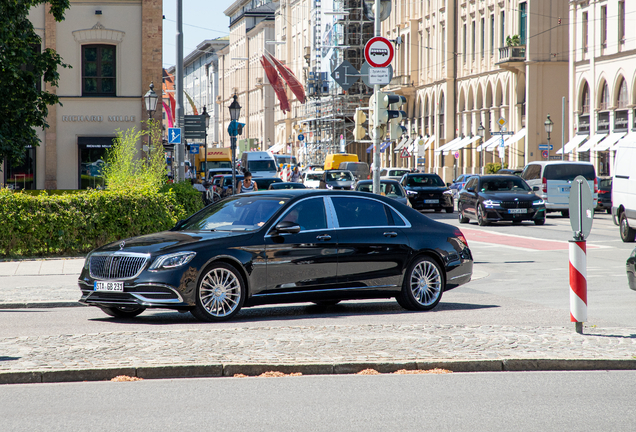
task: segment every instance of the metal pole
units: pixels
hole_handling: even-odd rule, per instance
[[[235,153],[236,147],[236,136],[231,136],[231,141],[232,163],[232,194],[234,195],[236,192],[236,173],[235,169],[236,165],[236,157]]]
[[[565,142],[565,97],[562,97],[562,160],[565,160],[565,152],[564,150]]]
[[[182,0],[177,0],[176,3],[177,8],[176,15],[177,26],[176,33],[176,74],[175,78],[176,96],[176,127],[182,129],[182,137],[184,132],[183,115],[183,96],[184,92],[183,85],[183,31]],[[176,145],[176,153],[178,166],[177,169],[177,181],[181,181],[185,179],[185,144],[182,138],[182,143]]]
[[[204,138],[204,179],[203,177],[204,182],[207,181],[208,174],[207,169],[207,126]]]
[[[378,100],[376,99],[376,105],[374,111],[374,127],[375,129],[373,137],[373,194],[380,194],[380,141],[381,143],[380,130],[381,130],[379,120]],[[374,36],[381,36],[381,23],[380,18],[381,4],[380,0],[375,0],[374,25]],[[380,84],[374,84],[374,93],[372,97],[376,98],[381,89]]]

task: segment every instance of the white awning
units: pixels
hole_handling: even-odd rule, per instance
[[[402,149],[406,143],[407,139],[407,137],[403,137],[399,144],[397,146],[394,150],[394,151],[398,151]]]
[[[455,150],[463,145],[463,143],[467,143],[471,138],[472,137],[464,137],[464,138],[443,150],[443,154],[446,155],[450,152]]]
[[[596,151],[604,151],[609,149],[617,142],[627,134],[624,131],[619,133],[612,133],[605,139],[596,145],[593,150]]]
[[[596,134],[592,136],[591,136],[589,140],[584,144],[580,147],[578,148],[577,152],[583,152],[588,151],[592,148],[596,146],[597,142],[598,143],[606,137],[609,136],[606,134]]]
[[[482,151],[482,149],[486,150],[488,146],[489,146],[495,142],[495,141],[500,140],[500,137],[495,135],[496,136],[492,136],[490,139],[478,146],[476,150],[478,151]]]
[[[275,153],[283,149],[284,145],[283,143],[278,143],[266,150],[271,153]]]
[[[611,150],[617,150],[619,146],[623,146],[636,144],[636,132],[633,132],[626,135],[621,139],[616,142],[610,149]]]
[[[585,134],[581,135],[576,135],[564,146],[566,155],[567,154],[574,152],[573,151],[577,149],[582,142],[589,138],[589,135],[583,135]],[[563,148],[562,148],[558,150],[557,149],[556,154],[562,154],[563,152]]]
[[[474,137],[470,137],[466,142],[466,140],[459,144],[455,146],[450,150],[454,151],[459,150],[468,146],[479,140],[481,138],[478,136],[472,136]]]
[[[425,139],[425,143],[422,150],[427,151],[435,140],[435,135],[430,136],[432,137],[426,138]]]
[[[409,138],[405,144],[403,148],[407,149],[410,152],[412,152],[412,145],[413,145],[415,140],[413,138]]]
[[[527,130],[526,128],[522,128],[522,129],[509,138],[504,142],[504,146],[506,147],[511,145],[517,142],[522,138],[526,137]]]
[[[458,137],[441,146],[437,149],[435,150],[435,154],[438,154],[445,150],[449,148],[453,145],[456,144],[462,140],[464,138]]]
[[[501,136],[495,135],[496,140],[495,140],[490,144],[486,147],[486,151],[493,151],[503,143],[504,147],[505,145],[505,139]]]

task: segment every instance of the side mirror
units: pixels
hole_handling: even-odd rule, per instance
[[[417,194],[417,192],[409,190],[406,191],[408,196],[416,196]]]
[[[468,188],[464,189],[468,192],[472,192],[473,193],[475,192],[475,188],[471,187],[472,188]]]
[[[540,190],[541,189],[537,186],[533,186],[532,190],[536,192]]]
[[[280,221],[274,228],[274,232],[277,234],[294,234],[300,232],[301,226],[296,223],[289,221]]]
[[[446,185],[448,187],[452,186],[450,185],[452,184],[447,182]]]
[[[183,225],[185,221],[185,220],[182,219],[177,222],[173,228],[173,229],[177,229]]]

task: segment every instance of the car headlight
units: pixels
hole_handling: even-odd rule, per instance
[[[197,252],[179,252],[176,253],[164,255],[157,257],[153,263],[148,269],[151,270],[170,269],[185,265],[192,260],[195,256]]]
[[[449,190],[444,191],[443,194],[453,195],[451,194],[453,194],[453,191],[449,189]]]
[[[406,191],[408,196],[416,196],[417,194],[417,192],[410,190],[408,190]]]
[[[499,201],[489,200],[485,200],[483,203],[484,206],[487,207],[493,207],[498,206],[502,203]]]
[[[538,206],[545,205],[545,201],[542,199],[538,200],[533,201],[533,206]]]
[[[329,184],[326,184],[326,188],[329,189],[333,189],[333,186]]]
[[[352,182],[351,189],[355,189],[355,183],[354,185]]]

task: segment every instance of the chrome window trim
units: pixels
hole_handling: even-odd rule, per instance
[[[105,281],[118,281],[131,280],[137,278],[145,269],[150,261],[151,253],[141,253],[118,251],[113,252],[99,252],[91,253],[89,258],[96,256],[119,256],[139,258],[145,258],[145,262],[141,266],[137,273],[130,277],[124,278],[107,279],[96,277],[92,272],[90,262],[88,264],[88,268],[90,277],[94,280]]]
[[[404,226],[397,225],[373,226],[362,226],[344,227],[340,227],[335,209],[335,207],[331,201],[332,196],[327,197],[330,203],[336,223],[337,224],[335,228],[336,230],[347,229],[359,229],[380,228],[384,228],[403,229],[412,228],[412,226],[408,220],[403,215],[403,214],[396,209],[391,205],[384,202],[378,199],[371,197],[355,196],[355,198],[368,200],[377,202],[390,208],[397,214],[398,214],[405,224]]]
[[[327,226],[326,228],[318,229],[306,230],[302,230],[298,233],[324,232],[326,230],[333,230],[334,228],[327,208],[325,196],[310,196],[299,200],[290,207],[282,214],[278,217],[272,225],[269,231],[263,238],[270,238],[274,236],[269,233],[278,223],[282,219],[297,205],[307,200],[312,199],[322,198],[325,211]],[[291,235],[289,234],[282,234],[285,235]]]

